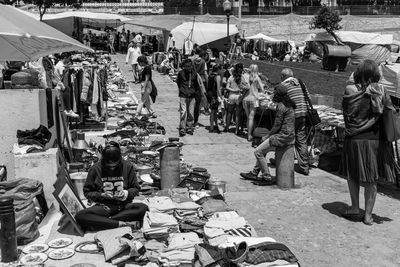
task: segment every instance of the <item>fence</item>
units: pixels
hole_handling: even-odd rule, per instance
[[[164,7],[163,3],[157,2],[150,2],[146,3],[83,3],[81,8],[87,10],[93,11],[106,10],[113,10],[118,13],[159,14],[170,14],[193,15],[209,14],[214,15],[225,15],[225,13],[221,7],[199,7]],[[337,11],[341,15],[370,15],[381,16],[400,15],[400,4],[398,5],[347,5],[331,7],[331,9]],[[319,6],[275,6],[271,7],[259,7],[256,16],[275,15],[283,15],[292,13],[299,15],[315,15],[321,7]],[[249,15],[249,6],[242,6],[242,15],[246,16]],[[237,7],[233,11],[234,16],[238,14]],[[61,8],[51,8],[55,10]]]

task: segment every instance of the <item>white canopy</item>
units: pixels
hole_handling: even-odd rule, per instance
[[[187,22],[182,24],[171,30],[172,35],[175,39],[175,44],[177,48],[182,48],[184,43],[185,39],[189,38],[192,42],[197,44],[200,46],[223,38],[227,36],[227,24],[208,23],[194,22]],[[237,25],[229,25],[229,34],[234,35],[238,33]],[[193,28],[193,32],[190,39],[190,34]]]
[[[343,42],[348,43],[365,44],[384,45],[393,44],[394,40],[393,39],[393,35],[391,34],[367,33],[363,32],[351,31],[338,31],[336,34]],[[329,34],[325,32],[321,32],[319,33],[315,33],[311,34],[307,37],[305,41],[335,41],[335,39]]]
[[[90,48],[49,26],[35,19],[31,16],[25,14],[16,8],[6,5],[0,5],[0,60],[21,61],[30,61],[51,54],[72,51],[83,51],[87,50],[92,51]]]
[[[257,34],[252,36],[246,37],[244,38],[247,40],[259,40],[261,39],[267,42],[280,42],[282,41],[268,36],[261,33],[259,33]]]

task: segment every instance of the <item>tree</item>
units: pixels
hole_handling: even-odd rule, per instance
[[[80,2],[78,2],[75,0],[25,0],[24,2],[29,4],[33,4],[37,6],[39,11],[40,19],[40,21],[42,21],[43,15],[46,13],[47,9],[55,5],[55,4],[59,4],[68,6],[72,6],[78,8],[80,7]]]
[[[338,23],[340,23],[342,19],[336,11],[332,11],[331,9],[324,5],[312,19],[310,23],[310,29],[325,29],[326,32],[332,35],[338,44],[343,44],[339,38],[335,33],[335,31],[341,30],[342,26]]]

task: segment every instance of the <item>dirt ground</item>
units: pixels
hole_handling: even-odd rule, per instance
[[[287,245],[299,259],[302,266],[308,267],[337,266],[400,266],[400,191],[391,186],[381,187],[378,194],[374,211],[375,224],[367,226],[362,223],[348,221],[339,215],[346,210],[350,201],[346,180],[336,175],[314,168],[308,177],[295,173],[296,188],[289,190],[282,190],[275,186],[261,187],[240,179],[239,173],[249,171],[255,162],[253,150],[247,140],[232,133],[209,133],[205,127],[199,127],[192,136],[187,136],[181,139],[186,144],[183,149],[184,160],[194,165],[207,168],[211,175],[227,182],[226,201],[252,224],[260,236],[269,236]],[[165,126],[169,137],[178,137],[178,88],[169,78],[153,70],[153,79],[158,88],[158,98],[153,107],[158,115],[157,119]],[[116,55],[115,58],[128,80],[132,80],[132,74],[124,61],[124,55]],[[140,86],[129,83],[138,98],[140,94]],[[202,114],[199,121],[204,125],[209,125],[209,118]],[[269,79],[280,79],[274,72]],[[364,201],[362,189],[359,203]]]

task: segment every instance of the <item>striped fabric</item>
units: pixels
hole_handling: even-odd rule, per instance
[[[296,105],[295,114],[295,118],[306,116],[307,110],[307,104],[301,87],[300,84],[296,78],[290,77],[283,81],[281,84],[285,86],[288,90],[288,96],[294,101]]]
[[[226,233],[233,236],[250,237],[252,236],[251,226],[249,225],[244,225],[244,226],[239,228],[233,229],[225,230],[225,234]]]

